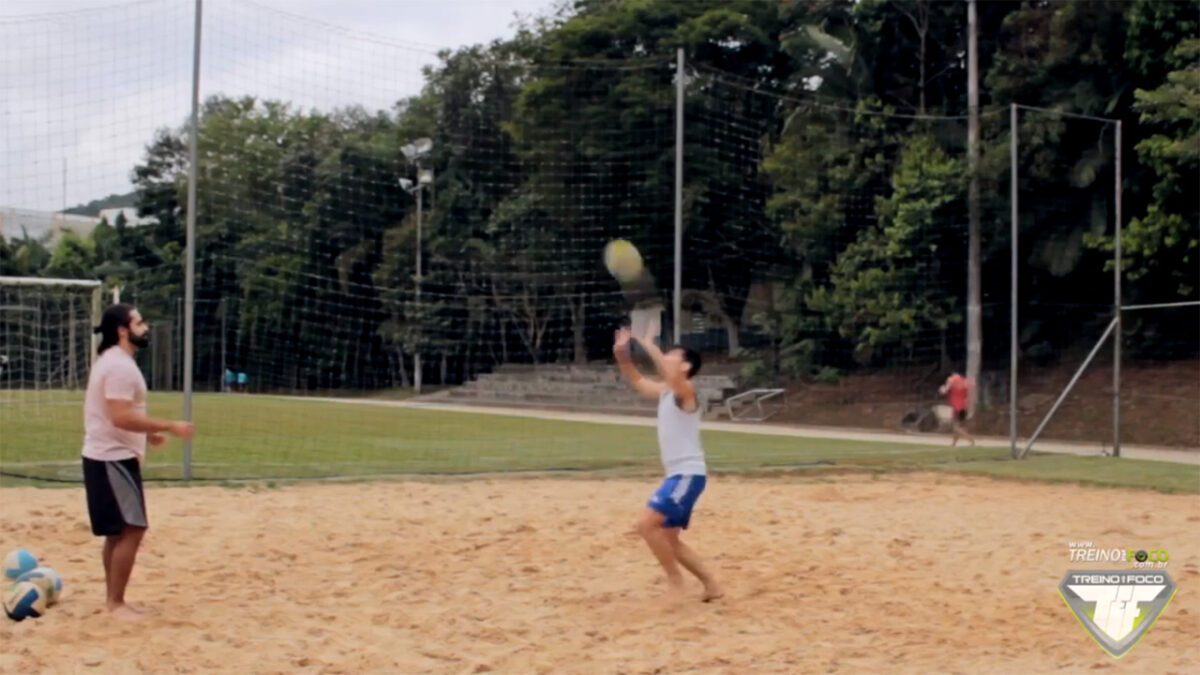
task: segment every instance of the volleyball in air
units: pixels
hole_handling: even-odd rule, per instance
[[[609,242],[604,249],[604,263],[609,272],[620,282],[630,282],[636,280],[642,272],[643,264],[641,255],[632,243],[624,239],[617,239]]]

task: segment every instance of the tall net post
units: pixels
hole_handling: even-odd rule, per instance
[[[679,343],[681,334],[683,242],[683,194],[684,160],[686,75],[685,68],[685,53],[683,48],[678,48],[676,54],[675,159],[674,266],[672,299],[673,305],[672,318],[673,342]]]
[[[1113,268],[1113,316],[1115,324],[1115,333],[1113,339],[1113,428],[1112,455],[1119,458],[1121,449],[1121,349],[1123,337],[1122,296],[1122,205],[1123,198],[1122,167],[1122,139],[1123,123],[1119,119],[1115,125],[1114,207]]]
[[[1123,253],[1125,231],[1121,121],[1021,105],[1020,123],[1015,127],[1023,145],[1016,161],[1021,166],[1021,188],[1041,195],[1034,204],[1020,203],[1020,230],[1037,232],[1033,242],[1013,248],[1022,263],[1017,274],[1021,286],[1019,336],[1022,385],[1017,400],[1022,440],[1021,457],[1040,442],[1069,441],[1080,451],[1120,456],[1122,444],[1176,449],[1200,446],[1200,426],[1187,411],[1200,402],[1200,361],[1200,341],[1195,322],[1169,313],[1200,306],[1197,300],[1129,304],[1132,297],[1156,300],[1176,294],[1195,297],[1197,288],[1186,280],[1188,266],[1197,264],[1184,253],[1178,265],[1140,261],[1132,271]],[[1102,305],[1090,289],[1111,285],[1111,301]],[[1101,349],[1112,339],[1111,352]],[[1185,282],[1172,284],[1172,274]]]
[[[203,19],[203,0],[195,0],[191,111],[188,126],[188,169],[185,249],[186,253],[184,291],[183,350],[183,419],[189,422],[193,420],[194,354],[195,260],[197,243],[195,230],[199,164],[198,149],[201,59],[201,42]],[[190,480],[192,476],[192,439],[183,440],[183,479]]]
[[[1019,111],[1017,104],[1013,103],[1009,107],[1010,117],[1009,131],[1010,189],[1010,278],[1009,301],[1010,305],[1009,356],[1009,429],[1010,455],[1013,459],[1018,459],[1020,452],[1018,445],[1018,405],[1017,401],[1019,377],[1018,365],[1019,361],[1019,334],[1018,330],[1019,308],[1019,199],[1019,135],[1018,131]]]
[[[1113,300],[1101,304],[1092,293],[1080,291],[1111,284],[1111,256],[1094,243],[1116,227],[1117,196],[1110,187],[1117,180],[1116,121],[1019,105],[1017,162],[1020,189],[1038,196],[1019,201],[1019,232],[1025,235],[1016,242],[1019,319],[1017,334],[1021,385],[1015,399],[1022,458],[1042,438],[1094,444],[1097,450],[1110,447],[1111,434],[1097,431],[1113,429],[1113,392],[1103,383],[1114,363],[1102,354],[1101,347],[1115,335]]]

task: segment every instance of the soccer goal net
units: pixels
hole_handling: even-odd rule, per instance
[[[0,388],[9,400],[20,397],[50,401],[69,391],[82,389],[86,382],[89,365],[94,354],[92,327],[99,323],[101,282],[88,280],[0,277]]]
[[[0,277],[0,430],[0,459],[8,469],[13,458],[36,462],[70,459],[79,448],[51,447],[45,443],[44,427],[68,420],[78,423],[78,415],[63,417],[62,408],[79,402],[86,384],[91,361],[95,354],[92,327],[98,324],[101,307],[101,283],[96,281],[42,278]]]

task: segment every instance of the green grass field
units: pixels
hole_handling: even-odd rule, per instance
[[[555,420],[257,396],[202,394],[195,397],[196,435],[193,452],[193,478],[208,480],[285,479],[341,476],[366,477],[394,474],[443,474],[521,471],[656,472],[659,468],[653,427]],[[1020,462],[1010,461],[1006,449],[951,449],[942,444],[933,446],[706,431],[703,439],[712,469],[719,471],[780,470],[828,471],[847,470],[877,471],[926,470],[965,472],[1008,478],[1147,488],[1173,492],[1200,492],[1200,467],[1151,461],[1035,454]],[[79,479],[78,452],[82,429],[79,392],[0,393],[0,472],[0,486],[30,482],[22,476],[69,482]],[[182,447],[174,440],[166,449],[151,453],[145,474],[150,479],[179,479],[182,475]],[[154,416],[177,417],[182,409],[180,394],[151,394],[150,411]]]

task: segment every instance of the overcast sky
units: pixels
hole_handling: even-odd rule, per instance
[[[192,0],[3,0],[0,4],[0,206],[52,210],[131,189],[129,173],[158,127],[178,127],[187,117],[190,101],[194,4]],[[556,0],[204,0],[201,97],[217,93],[275,98],[324,109],[355,103],[374,109],[390,107],[397,99],[417,92],[422,84],[420,67],[436,61],[436,50],[490,41],[513,34],[515,17],[549,13]]]

